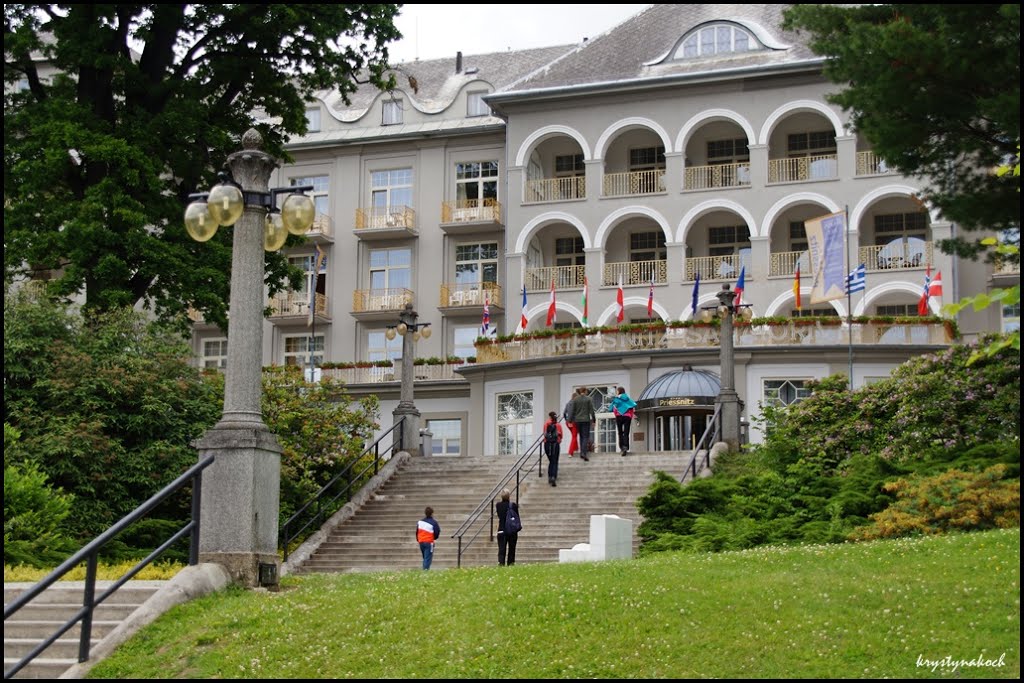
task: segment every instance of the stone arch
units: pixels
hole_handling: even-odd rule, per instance
[[[620,131],[638,128],[650,129],[659,136],[665,149],[670,151],[672,143],[669,134],[661,125],[649,119],[642,117],[628,117],[612,124],[601,134],[595,146],[593,158],[597,160],[603,159],[606,147]]]
[[[515,166],[523,168],[530,153],[535,146],[547,138],[563,135],[574,139],[582,149],[585,161],[592,159],[591,150],[584,136],[576,130],[568,126],[553,124],[536,130],[527,137],[520,146],[517,152]]]
[[[607,216],[602,222],[595,237],[595,246],[603,248],[607,235],[622,219],[632,216],[646,216],[656,222],[664,232],[667,243],[672,241],[672,230],[667,220],[658,212],[645,206],[635,205],[618,209]]]
[[[744,117],[733,111],[725,109],[712,109],[697,114],[690,118],[683,126],[676,138],[674,151],[681,154],[684,150],[686,142],[692,133],[706,122],[724,119],[734,122],[742,128],[749,144],[756,144],[757,140],[753,127]]]
[[[797,100],[781,106],[771,113],[762,126],[759,136],[758,144],[767,145],[772,131],[778,122],[788,114],[798,111],[814,111],[823,115],[833,126],[836,136],[841,136],[849,133],[836,112],[824,104],[813,100]]]
[[[904,196],[910,198],[916,195],[919,189],[908,185],[893,184],[877,188],[864,195],[855,206],[850,216],[850,230],[859,233],[859,224],[865,213],[874,203],[880,200],[895,196]],[[929,217],[932,223],[940,221],[941,217],[936,207],[928,207]]]
[[[681,220],[678,227],[675,241],[679,243],[685,243],[685,237],[688,230],[698,219],[709,212],[721,210],[734,212],[746,222],[752,237],[757,236],[757,224],[747,208],[731,200],[714,199],[702,202],[688,211]]]
[[[585,249],[591,247],[590,238],[586,227],[581,220],[571,214],[556,211],[548,212],[536,217],[524,226],[516,241],[514,253],[525,253],[526,246],[536,233],[542,228],[554,222],[562,222],[567,223],[575,227],[583,238]]]
[[[784,197],[778,201],[769,209],[764,218],[761,227],[761,235],[766,237],[770,236],[772,226],[780,214],[795,205],[806,203],[812,203],[824,205],[830,214],[843,210],[834,200],[818,193],[806,192],[799,192]]]

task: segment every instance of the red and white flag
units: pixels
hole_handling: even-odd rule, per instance
[[[930,266],[927,266],[924,284],[921,296],[918,303],[918,314],[921,316],[927,316],[929,309],[929,299],[931,291],[931,287]]]
[[[624,297],[621,278],[621,274],[618,282],[617,297],[616,299],[617,305],[616,321],[620,323],[624,320]]]
[[[942,297],[941,271],[937,271],[936,276],[930,280],[929,287],[929,297]]]
[[[654,277],[652,272],[648,299],[647,306],[647,312],[648,318],[653,318],[654,296]]]
[[[547,313],[546,326],[550,327],[554,324],[556,315],[555,283],[554,279],[552,279],[551,284],[549,308]]]

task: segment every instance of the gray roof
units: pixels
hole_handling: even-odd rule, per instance
[[[688,366],[684,366],[682,370],[667,373],[655,379],[644,389],[636,400],[639,408],[658,407],[660,399],[686,398],[699,399],[714,399],[720,392],[720,380],[718,376],[710,371],[700,370],[695,370]]]
[[[611,84],[641,80],[675,78],[735,70],[762,69],[822,61],[795,34],[781,30],[782,12],[789,5],[729,4],[661,4],[652,6],[606,32],[588,41],[567,55],[508,89],[512,93],[584,86],[590,84]],[[733,22],[749,30],[766,49],[705,58],[671,59],[672,52],[682,37],[700,25],[717,21]]]

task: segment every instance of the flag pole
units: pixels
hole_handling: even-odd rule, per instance
[[[852,392],[853,386],[853,358],[852,325],[852,296],[850,282],[851,263],[850,258],[850,245],[849,238],[851,231],[851,227],[849,224],[849,218],[848,205],[844,205],[844,219],[846,227],[846,264],[847,276],[846,281],[847,303],[848,348],[849,360],[849,368],[848,387]]]

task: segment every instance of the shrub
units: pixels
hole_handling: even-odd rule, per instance
[[[61,530],[62,523],[71,511],[73,496],[47,485],[47,476],[40,471],[34,463],[29,462],[19,465],[4,465],[4,564],[23,564],[35,567],[52,566],[65,559],[75,545]],[[5,447],[9,432],[5,424]]]

